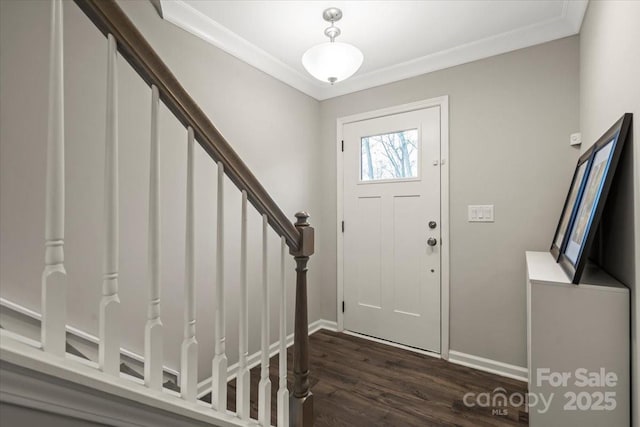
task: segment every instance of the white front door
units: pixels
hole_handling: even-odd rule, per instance
[[[440,197],[440,107],[436,106],[413,111],[350,123],[343,125],[344,151],[344,259],[344,327],[348,330],[438,353],[441,349],[440,308],[441,304]]]

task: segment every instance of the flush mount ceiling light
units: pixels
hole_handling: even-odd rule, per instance
[[[333,85],[335,82],[345,80],[354,74],[361,67],[363,60],[363,54],[359,49],[352,45],[345,43],[335,42],[335,38],[341,34],[341,30],[333,25],[342,18],[342,13],[340,9],[336,8],[327,8],[323,13],[324,20],[330,22],[331,26],[326,28],[324,33],[331,41],[314,46],[305,52],[302,58],[302,63],[305,68],[311,75],[319,80],[331,83]]]

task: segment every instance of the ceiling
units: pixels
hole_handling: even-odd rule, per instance
[[[210,0],[160,0],[163,18],[295,88],[319,100],[337,96],[561,38],[578,34],[589,0],[508,0],[352,1],[289,1],[239,0],[232,1]],[[322,19],[322,10],[333,6],[343,9],[343,19],[337,23],[343,34],[336,40],[356,45],[364,53],[364,64],[352,78],[332,85],[318,81],[307,73],[301,63],[302,54],[313,45],[327,41],[322,31],[329,25]]]

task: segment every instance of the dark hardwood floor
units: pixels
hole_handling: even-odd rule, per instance
[[[506,394],[527,392],[526,383],[516,381],[446,362],[442,360],[344,334],[322,330],[310,336],[310,357],[312,390],[314,394],[315,426],[467,426],[471,427],[488,426],[528,426],[528,417],[523,407],[469,408],[462,402],[466,392],[493,394],[496,388],[503,388]],[[275,356],[270,363],[270,376],[272,383],[272,425],[276,422],[275,406],[278,383],[278,362]],[[257,385],[259,381],[259,366],[251,371],[252,417],[257,417]],[[231,381],[228,390],[228,408],[235,411],[235,381]],[[289,370],[291,371],[292,351],[288,355]],[[493,409],[502,410],[501,414],[492,413]],[[289,371],[290,390],[292,376]]]

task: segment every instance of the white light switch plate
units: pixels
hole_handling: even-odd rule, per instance
[[[494,205],[468,205],[468,222],[494,222]]]

